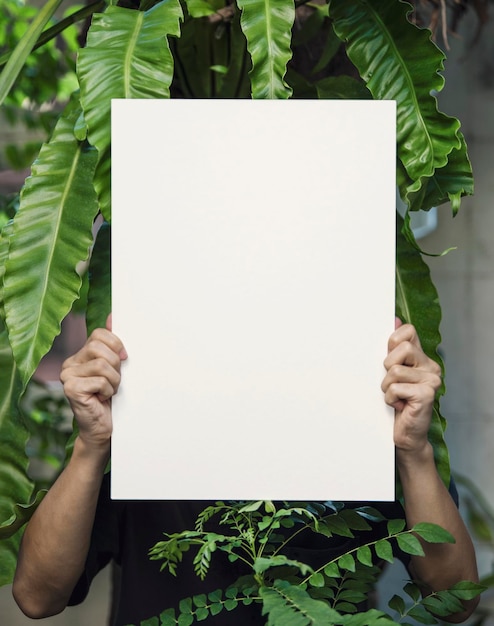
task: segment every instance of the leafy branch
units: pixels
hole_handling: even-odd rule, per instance
[[[149,552],[151,560],[164,560],[160,570],[166,569],[174,576],[185,552],[192,548],[198,549],[192,563],[196,574],[202,581],[206,576],[216,549],[226,552],[230,561],[239,559],[249,567],[251,573],[223,592],[218,590],[207,595],[202,594],[180,601],[177,618],[175,608],[169,608],[159,616],[145,621],[141,625],[187,626],[216,615],[223,609],[232,610],[241,604],[262,603],[262,614],[268,617],[267,626],[308,626],[312,625],[370,626],[374,624],[398,624],[411,617],[427,624],[437,623],[433,615],[443,616],[463,610],[461,601],[475,597],[484,587],[464,581],[447,590],[433,593],[422,599],[418,586],[408,582],[403,591],[413,600],[409,607],[401,596],[393,596],[389,605],[399,616],[399,622],[394,622],[388,614],[374,610],[363,612],[358,610],[379,578],[381,562],[392,562],[398,552],[414,556],[424,556],[421,540],[430,543],[452,543],[454,539],[449,532],[434,524],[421,522],[406,530],[404,518],[387,520],[376,509],[366,506],[350,509],[339,503],[308,503],[304,506],[277,506],[272,501],[251,502],[217,503],[204,509],[197,518],[195,529],[165,535],[166,539],[155,544]],[[281,552],[303,530],[309,530],[327,537],[337,536],[355,538],[353,531],[372,531],[372,525],[386,521],[386,532],[376,539],[354,547],[317,568],[287,556]],[[219,515],[219,526],[229,527],[226,533],[214,532],[205,528]]]

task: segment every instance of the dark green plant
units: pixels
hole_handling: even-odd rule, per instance
[[[92,17],[85,44],[79,49],[76,71],[77,87],[58,119],[49,141],[43,145],[22,190],[18,212],[2,228],[0,242],[0,389],[2,400],[0,407],[0,583],[11,581],[21,529],[43,495],[29,478],[26,445],[29,434],[18,405],[42,357],[48,352],[64,318],[79,300],[83,279],[79,269],[81,261],[89,260],[86,315],[88,330],[104,324],[110,309],[110,275],[109,230],[111,222],[110,171],[111,167],[110,104],[112,98],[356,98],[395,99],[397,104],[397,167],[399,192],[409,211],[424,210],[449,202],[455,215],[462,196],[473,192],[473,178],[459,121],[438,111],[434,92],[441,91],[444,55],[431,41],[429,32],[416,27],[408,18],[412,7],[401,0],[336,0],[306,4],[289,0],[150,0],[94,3],[76,11],[71,18],[49,27],[48,23],[63,0],[48,0],[14,48],[1,57],[0,104],[5,103],[35,48],[43,49],[72,22]],[[428,268],[412,236],[408,213],[397,229],[397,312],[403,320],[415,323],[426,353],[442,365],[438,352],[441,310]],[[284,603],[288,611],[302,603],[315,602],[322,589],[332,590],[326,570],[296,584],[286,581],[261,586],[258,580],[256,592],[266,608]],[[442,388],[436,400],[431,435],[438,467],[445,484],[449,482],[448,452],[443,438],[445,423],[438,409]],[[363,624],[370,616],[345,615],[340,623]],[[135,207],[145,236],[145,207]],[[229,590],[225,606],[236,601],[237,591]],[[317,610],[339,612],[325,604],[317,604]],[[294,164],[300,160],[310,161],[310,155],[294,155]],[[376,623],[389,619],[378,613],[371,614]],[[270,553],[267,568],[280,555]],[[93,247],[95,225],[102,224]],[[275,609],[266,609],[273,625]],[[297,515],[308,516],[308,504]],[[403,532],[392,525],[390,535]],[[357,563],[352,555],[344,555],[348,562]],[[245,185],[256,184],[246,177]]]
[[[435,593],[423,598],[418,587],[410,581],[404,588],[407,601],[397,594],[389,601],[389,608],[398,615],[392,616],[367,606],[368,597],[379,577],[383,563],[392,563],[397,550],[410,555],[421,556],[425,553],[419,540],[435,543],[455,541],[451,535],[433,524],[423,523],[406,530],[403,518],[386,520],[380,512],[371,507],[346,508],[343,504],[331,502],[322,503],[280,504],[259,501],[248,503],[218,503],[205,509],[198,517],[195,529],[167,535],[150,550],[150,559],[162,561],[161,570],[166,569],[173,575],[181,575],[177,571],[185,551],[195,551],[193,562],[195,573],[202,579],[206,578],[211,562],[217,552],[225,552],[231,562],[240,559],[252,572],[227,589],[182,599],[177,612],[174,608],[165,609],[160,615],[143,621],[140,625],[185,626],[212,618],[223,610],[232,611],[242,604],[259,603],[269,626],[348,625],[407,624],[407,618],[427,624],[438,623],[432,615],[445,616],[462,610],[461,600],[474,598],[484,587],[473,583],[459,583],[451,589]],[[301,534],[308,531],[330,538],[336,536],[353,539],[357,531],[361,540],[345,553],[321,565],[316,569],[302,562],[290,559],[282,551]],[[365,542],[365,536],[377,523],[384,527],[377,537]],[[219,523],[211,530],[210,525],[213,518],[219,518]]]

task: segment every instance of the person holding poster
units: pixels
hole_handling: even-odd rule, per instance
[[[210,571],[203,582],[195,575],[187,553],[177,577],[159,571],[159,564],[148,559],[148,549],[167,532],[176,532],[192,527],[205,502],[110,501],[105,470],[109,460],[112,429],[111,399],[119,388],[121,362],[128,357],[123,344],[111,331],[110,322],[107,328],[94,331],[82,349],[63,364],[61,378],[79,427],[70,462],[47,494],[29,523],[23,537],[13,589],[14,596],[21,610],[31,618],[40,618],[60,613],[66,606],[83,601],[94,575],[113,558],[121,565],[121,579],[114,625],[136,624],[171,607],[176,607],[182,598],[227,587],[243,573],[240,566],[215,553]],[[441,382],[439,366],[425,355],[413,325],[397,323],[397,328],[390,338],[384,364],[387,372],[382,384],[385,402],[395,409],[394,439],[397,464],[404,495],[404,512],[409,528],[419,522],[432,522],[449,531],[455,538],[455,544],[424,544],[425,557],[412,556],[407,566],[412,578],[419,582],[425,593],[448,588],[462,580],[479,581],[472,542],[451,494],[445,487],[436,470],[432,447],[427,437],[435,394]],[[214,625],[241,624],[263,624],[259,604],[253,604],[214,616]],[[301,554],[295,554],[302,562],[311,551],[325,558],[344,553],[346,546],[332,544],[301,547]],[[448,617],[450,621],[459,622],[467,618],[478,604],[475,599],[464,603],[464,611]],[[385,503],[386,511],[402,518],[403,512],[400,503]],[[349,400],[357,411],[365,410],[358,403],[358,388]]]

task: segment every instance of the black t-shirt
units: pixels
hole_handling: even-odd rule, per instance
[[[143,620],[159,614],[165,609],[178,606],[181,599],[202,593],[207,593],[233,585],[238,578],[251,572],[238,560],[234,563],[229,562],[226,553],[217,550],[213,555],[210,568],[204,582],[194,573],[192,561],[195,553],[191,550],[185,553],[183,561],[178,565],[177,576],[173,576],[166,570],[160,571],[161,561],[151,561],[148,556],[149,549],[157,542],[163,539],[163,533],[171,533],[194,529],[197,516],[204,508],[213,503],[202,501],[111,501],[109,495],[109,479],[106,475],[101,490],[85,572],[75,587],[69,605],[79,604],[85,597],[95,574],[113,559],[120,565],[120,579],[117,604],[115,611],[114,626],[138,625]],[[287,557],[306,563],[316,568],[358,545],[359,538],[352,539],[336,536],[328,539],[307,529],[299,535],[294,545],[284,551]],[[258,603],[247,606],[240,605],[230,613],[224,610],[212,619],[215,626],[260,625],[265,623]],[[367,503],[380,510],[387,519],[405,517],[400,503]],[[367,543],[387,534],[385,522],[362,534],[361,543]],[[352,503],[356,506],[366,503]]]

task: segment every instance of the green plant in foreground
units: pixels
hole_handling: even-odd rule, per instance
[[[161,567],[174,576],[185,552],[195,550],[193,562],[195,574],[205,580],[215,552],[225,552],[230,561],[242,560],[250,573],[226,589],[182,599],[177,610],[170,608],[144,622],[140,625],[185,626],[212,618],[223,610],[232,611],[242,604],[259,603],[269,626],[344,625],[407,624],[407,619],[414,619],[426,624],[438,623],[432,615],[445,616],[462,610],[461,600],[470,600],[485,588],[470,582],[457,583],[452,589],[433,593],[422,599],[418,586],[410,582],[403,588],[408,601],[397,595],[390,600],[389,607],[399,615],[395,618],[375,609],[363,608],[380,574],[382,565],[393,561],[397,553],[419,556],[424,554],[420,539],[431,543],[454,542],[453,536],[434,524],[421,523],[407,530],[403,519],[386,520],[378,510],[369,506],[346,508],[343,504],[330,502],[280,506],[272,502],[259,501],[248,503],[218,503],[207,508],[198,516],[195,529],[167,535],[150,550],[150,559],[163,561]],[[343,554],[316,567],[287,557],[283,551],[304,532],[318,533],[328,539],[335,537],[355,538],[355,531],[360,535],[354,546]],[[213,530],[208,527],[215,518],[220,518]],[[376,524],[381,526],[376,537]],[[368,532],[369,542],[364,541]]]

